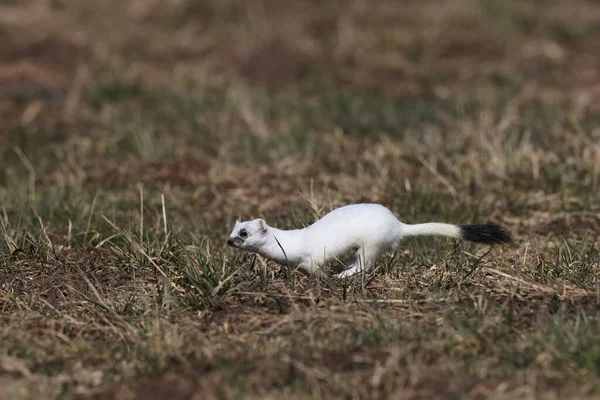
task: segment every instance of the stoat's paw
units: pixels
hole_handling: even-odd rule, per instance
[[[351,277],[360,273],[361,271],[357,266],[350,268],[340,273],[335,275],[335,277],[340,278],[346,278]]]

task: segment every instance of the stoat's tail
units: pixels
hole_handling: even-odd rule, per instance
[[[403,224],[402,229],[402,236],[428,236],[432,235],[452,237],[479,243],[492,244],[499,244],[511,241],[511,235],[500,227],[495,225],[486,224],[466,225],[456,225],[441,223],[425,223],[421,224]]]

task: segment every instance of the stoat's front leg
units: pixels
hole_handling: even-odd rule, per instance
[[[307,258],[303,258],[300,262],[297,267],[297,271],[298,270],[306,275],[312,275],[320,271],[321,271],[321,267],[315,262],[311,260],[313,259]]]
[[[376,246],[370,245],[365,245],[357,250],[355,254],[352,258],[354,259],[352,263],[346,264],[346,269],[342,272],[336,275],[336,277],[341,278],[345,278],[360,273],[367,273],[371,269],[381,252],[380,248]]]

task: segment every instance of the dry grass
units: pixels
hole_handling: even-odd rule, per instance
[[[600,84],[596,54],[600,54],[600,11],[594,1],[566,0],[527,2],[490,0],[313,2],[152,0],[102,1],[8,1],[0,5],[0,324],[0,398],[96,398],[103,399],[204,398],[591,398],[600,395],[599,283],[600,175]],[[335,206],[364,201],[384,203],[405,221],[498,222],[514,233],[514,245],[494,249],[436,239],[409,240],[401,251],[382,260],[373,273],[358,282],[315,281],[226,247],[224,240],[235,218],[262,217],[283,228],[306,225]]]

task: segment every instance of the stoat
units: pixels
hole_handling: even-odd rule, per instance
[[[390,210],[379,204],[355,204],[337,208],[306,228],[291,230],[282,230],[269,226],[262,218],[241,222],[237,220],[227,242],[228,245],[257,253],[271,260],[283,265],[293,266],[308,276],[317,272],[329,261],[339,261],[344,271],[335,276],[346,277],[362,272],[369,271],[379,256],[386,252],[396,250],[403,238],[413,236],[434,235],[451,237],[486,244],[497,244],[509,242],[511,238],[510,234],[498,226],[485,224],[469,225],[456,225],[444,223],[405,224],[398,220]],[[343,260],[338,259],[355,248],[353,255]]]

